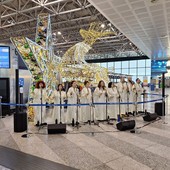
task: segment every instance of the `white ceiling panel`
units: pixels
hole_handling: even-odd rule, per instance
[[[152,4],[150,0],[88,0],[95,8],[101,12],[104,16],[133,42],[139,48],[147,55],[150,57],[155,58],[158,56],[158,53],[164,55],[161,57],[170,57],[169,49],[170,47],[170,0],[158,0]],[[104,10],[107,6],[108,11]],[[109,15],[108,13],[109,10]]]

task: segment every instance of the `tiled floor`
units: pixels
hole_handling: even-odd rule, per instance
[[[139,128],[140,134],[135,134],[128,132],[130,131],[122,132],[118,131],[115,127],[104,123],[100,123],[99,126],[93,125],[84,125],[79,128],[81,129],[72,129],[72,127],[67,127],[68,134],[56,135],[47,135],[47,129],[42,129],[39,131],[31,124],[29,124],[29,131],[32,133],[29,138],[22,138],[20,133],[13,133],[13,117],[11,116],[0,120],[0,145],[1,145],[44,158],[56,162],[80,169],[89,170],[146,170],[170,170],[170,115],[166,115],[162,119],[140,129]],[[136,120],[137,127],[140,127],[146,124],[141,117],[137,117]],[[154,108],[154,103],[146,105],[147,110],[153,112]],[[167,94],[170,92],[170,88],[165,93]],[[168,108],[169,106],[170,102],[168,102]],[[4,169],[1,166],[0,169]]]
[[[10,170],[10,169],[0,165],[0,170]]]

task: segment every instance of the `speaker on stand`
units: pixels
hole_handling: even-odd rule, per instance
[[[25,112],[20,112],[19,108],[20,107],[16,106],[16,111],[14,115],[14,132],[23,132],[27,130],[27,113]],[[16,104],[20,103],[19,102],[19,71],[17,68],[15,73],[16,77]]]
[[[121,121],[120,116],[120,98],[121,100],[120,95],[118,91],[119,97],[119,108],[118,123],[116,125],[117,129],[121,131],[125,131],[128,130],[136,128],[135,127],[135,120]]]
[[[158,115],[156,113],[152,113],[151,115],[151,113],[147,113],[143,118],[143,120],[149,122],[157,119]]]
[[[66,133],[66,124],[48,124],[47,126],[48,134],[62,134]]]
[[[127,130],[134,129],[135,125],[135,120],[130,120],[128,121],[123,121],[116,124],[118,130],[123,131]]]

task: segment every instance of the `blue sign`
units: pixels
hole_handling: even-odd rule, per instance
[[[10,68],[10,50],[9,46],[0,46],[0,68]]]
[[[166,66],[167,64],[167,60],[152,60],[151,64],[152,72],[153,73],[160,73],[167,72]]]
[[[24,78],[19,78],[19,86],[22,87],[24,86]]]

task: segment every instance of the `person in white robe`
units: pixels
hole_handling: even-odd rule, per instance
[[[59,84],[57,90],[54,90],[51,96],[54,101],[54,104],[65,104],[66,94],[64,90],[62,89],[64,89],[62,84]],[[54,121],[54,122],[61,123],[66,123],[66,112],[64,112],[64,106],[54,106],[52,117]]]
[[[107,92],[104,81],[102,80],[101,80],[98,85],[99,86],[95,88],[94,95],[94,102],[97,103],[106,103],[106,98]],[[95,120],[104,120],[108,119],[106,117],[106,105],[95,105]]]
[[[127,96],[128,98],[128,87],[127,82],[126,82],[124,77],[122,77],[121,76],[120,81],[117,85],[117,88],[120,95],[120,102],[127,103],[127,98],[128,100]],[[127,104],[121,104],[120,109],[120,111],[121,109],[120,114],[126,114],[127,110]]]
[[[79,90],[78,90],[76,81],[73,80],[71,83],[71,87],[69,89],[67,93],[68,103],[69,104],[77,104],[79,99]],[[67,123],[70,123],[68,124],[72,123],[72,122],[74,118],[74,122],[76,122],[78,118],[78,122],[80,117],[79,108],[76,106],[68,106],[67,109]]]
[[[118,93],[117,88],[113,82],[110,82],[108,85],[107,93],[108,95],[108,102],[113,103],[118,103],[119,98],[119,94]],[[113,105],[108,105],[108,116],[111,118],[117,119],[117,115],[119,114],[118,111],[118,105],[112,104]]]
[[[145,91],[141,85],[141,81],[138,77],[136,80],[136,82],[133,86],[132,88],[133,90],[134,100],[137,102],[141,102],[142,101],[142,97],[141,94]],[[137,109],[135,106],[135,109],[138,113],[138,111],[142,111],[142,104],[137,104]]]
[[[33,92],[33,104],[46,104],[47,95],[45,87],[45,83],[43,81],[39,81],[36,83],[36,87]],[[45,120],[46,112],[46,106],[33,106],[35,114],[34,117],[34,124],[37,126],[41,125],[45,125],[46,124]]]
[[[81,106],[81,120],[82,122],[86,122],[92,120],[91,114],[91,110],[90,106],[91,108],[90,104],[92,103],[92,96],[90,87],[90,83],[87,81],[85,81],[84,84],[84,86],[81,92],[81,96],[80,101],[82,103],[89,104],[89,106]]]
[[[127,82],[128,88],[128,102],[131,102],[129,103],[133,102],[132,103],[135,102],[134,94],[132,88],[135,83],[135,82],[132,81],[132,77],[130,75],[128,78],[128,84]],[[133,104],[129,104],[127,109],[129,113],[132,113],[133,114],[135,110],[135,105]]]

